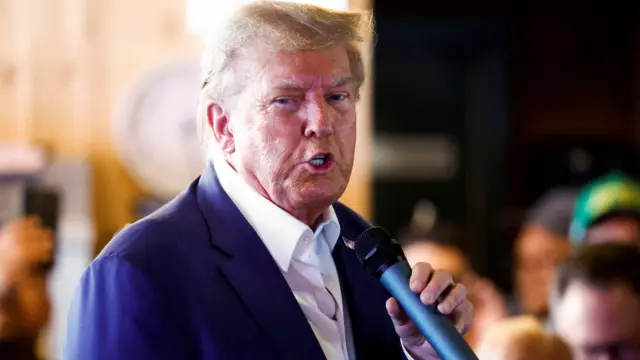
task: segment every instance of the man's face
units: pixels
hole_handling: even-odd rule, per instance
[[[516,269],[515,276],[517,292],[523,307],[526,313],[538,316],[545,315],[547,311],[548,291],[558,265],[567,254],[570,249],[569,241],[554,235],[541,226],[537,225],[526,225],[516,243],[515,251],[516,259]]]
[[[602,288],[590,286],[577,281],[569,285],[562,299],[554,311],[554,327],[562,338],[571,346],[575,360],[607,359],[626,360],[640,359],[640,297],[633,292],[631,288],[624,284],[614,284]]]
[[[637,218],[618,216],[598,223],[590,228],[587,233],[587,242],[592,243],[616,242],[631,243],[640,243],[640,222]]]
[[[349,180],[353,165],[356,137],[356,114],[355,109],[358,85],[353,78],[348,55],[344,45],[323,50],[303,52],[289,52],[281,51],[266,59],[255,56],[239,61],[245,61],[238,67],[253,71],[249,84],[234,101],[236,105],[230,111],[229,130],[232,162],[237,172],[250,184],[274,203],[299,218],[304,218],[306,209],[325,208],[335,202],[343,193]],[[312,222],[316,219],[305,219]]]

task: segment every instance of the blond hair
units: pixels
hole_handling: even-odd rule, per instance
[[[352,74],[360,86],[364,80],[364,64],[357,45],[366,40],[372,29],[372,18],[370,12],[356,12],[334,11],[311,5],[276,1],[256,1],[239,7],[208,39],[202,61],[202,89],[198,114],[199,130],[202,140],[209,141],[209,135],[206,112],[206,104],[211,101],[222,105],[231,96],[241,89],[232,89],[232,85],[237,85],[240,76],[249,74],[233,74],[233,61],[249,48],[262,51],[314,51],[345,44],[351,67]]]
[[[490,327],[484,336],[476,350],[480,360],[488,359],[495,360],[532,360],[536,359],[555,360],[571,360],[571,354],[570,350],[564,341],[557,336],[546,331],[543,325],[535,318],[531,316],[518,316],[503,320]]]

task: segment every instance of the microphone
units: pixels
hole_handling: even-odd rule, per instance
[[[358,259],[368,273],[377,278],[398,302],[412,321],[443,360],[479,360],[462,336],[458,333],[449,319],[438,311],[436,306],[427,306],[420,301],[419,294],[414,293],[409,286],[409,281],[411,274],[411,269],[399,244],[393,240],[390,234],[380,227],[372,227],[360,235],[355,241],[354,248]]]

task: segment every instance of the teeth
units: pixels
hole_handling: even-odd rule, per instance
[[[328,162],[329,158],[329,155],[318,155],[310,160],[310,164],[313,166],[321,166]]]

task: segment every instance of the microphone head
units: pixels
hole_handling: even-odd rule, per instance
[[[395,263],[399,260],[404,260],[404,255],[400,246],[387,231],[379,227],[371,227],[362,233],[355,241],[354,248],[357,258],[364,267],[367,272],[374,276],[379,277],[386,267]]]
[[[375,249],[382,245],[387,244],[392,242],[393,240],[392,236],[385,230],[383,228],[374,226],[364,231],[355,241],[354,248],[357,257],[360,262],[364,262],[368,255]]]

